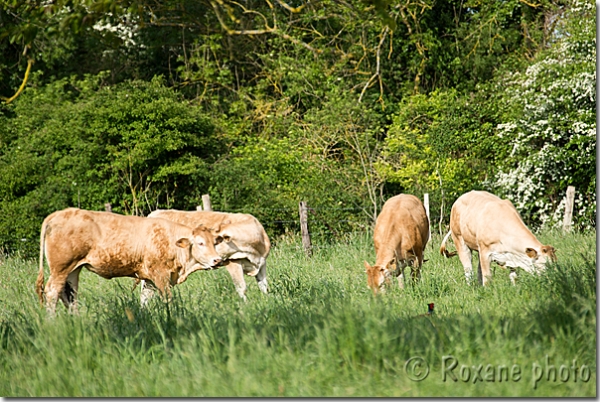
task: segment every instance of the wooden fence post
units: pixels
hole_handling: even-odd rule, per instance
[[[429,199],[429,195],[430,194],[426,193],[424,195],[424,205],[428,222],[429,236],[428,243],[431,239],[431,220],[430,216]],[[433,248],[433,243],[432,246]]]
[[[201,205],[197,205],[196,208],[197,211],[202,211],[203,209]]]
[[[307,207],[306,202],[302,201],[299,204],[299,211],[302,240],[303,247],[309,258],[312,254],[312,248],[309,230],[308,229],[308,220]]]
[[[112,207],[110,203],[105,203],[104,205],[105,207],[105,211],[110,212],[112,212]]]
[[[212,211],[211,201],[210,200],[210,196],[207,194],[203,195],[202,196],[203,210],[206,211]]]
[[[575,190],[575,186],[568,186],[566,193],[566,198],[565,213],[563,221],[563,231],[567,232],[572,229],[572,219],[574,203]]]

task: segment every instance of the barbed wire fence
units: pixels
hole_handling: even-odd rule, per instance
[[[331,240],[343,241],[361,234],[366,235],[372,235],[374,223],[365,213],[362,220],[357,217],[365,210],[360,207],[349,207],[327,206],[311,207],[304,201],[300,201],[298,209],[298,219],[276,219],[262,220],[261,223],[269,235],[283,232],[284,237],[292,238],[299,236],[302,244],[296,244],[296,248],[303,248],[307,256],[311,256],[314,249],[335,247]],[[447,228],[444,222],[449,222],[450,212],[449,207],[446,213],[434,215],[430,214],[429,194],[425,193],[422,200],[429,220],[430,236],[430,246],[434,247],[431,236],[438,231],[440,237]],[[563,232],[569,232],[574,228],[572,219],[575,193],[574,186],[568,186],[565,197],[566,204],[562,228]],[[259,216],[261,212],[280,212],[284,215],[291,216],[295,213],[289,208],[259,207],[252,210],[245,209],[236,209],[226,211],[233,213],[247,213]],[[325,216],[324,211],[335,211],[355,214],[353,219],[334,219],[330,216]],[[212,211],[210,196],[206,194],[202,196],[202,205],[198,205],[195,209]],[[317,226],[317,230],[311,228]]]
[[[306,201],[300,201],[297,210],[290,208],[264,207],[254,208],[229,209],[225,212],[234,213],[247,213],[256,216],[260,216],[266,213],[273,215],[280,213],[288,219],[262,219],[260,221],[273,243],[284,241],[293,247],[303,248],[308,257],[312,255],[313,250],[336,247],[335,243],[346,242],[360,235],[371,237],[374,226],[369,214],[364,213],[365,209],[360,207],[325,206],[311,207]],[[430,225],[430,232],[435,230],[438,222],[443,218],[447,221],[449,217],[449,213],[444,216],[438,215],[430,216],[428,193],[423,199]],[[212,210],[209,195],[202,195],[203,205],[196,206],[196,210]],[[344,219],[332,218],[331,212],[340,212],[351,215]],[[275,233],[281,234],[275,238],[271,235]],[[295,215],[298,217],[293,219],[288,217]]]

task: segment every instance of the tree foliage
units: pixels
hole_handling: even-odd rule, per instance
[[[118,212],[144,214],[158,206],[191,209],[208,190],[217,209],[249,212],[272,225],[270,235],[295,230],[297,201],[303,200],[318,209],[319,228],[331,233],[357,229],[372,224],[384,200],[400,192],[430,195],[432,215],[442,228],[454,198],[473,188],[486,189],[512,199],[531,225],[553,224],[562,212],[562,198],[567,185],[577,186],[576,214],[580,227],[590,227],[595,210],[594,71],[595,45],[592,4],[576,0],[445,1],[419,0],[308,1],[158,0],[63,0],[41,1],[9,0],[0,4],[0,98],[16,100],[0,109],[0,186],[4,216],[0,222],[0,243],[9,251],[20,249],[33,235],[46,214],[70,204],[98,210],[110,201]]]
[[[83,79],[59,80],[41,88],[30,88],[23,97],[4,109],[4,115],[0,120],[0,142],[2,149],[0,160],[0,203],[3,213],[0,219],[0,241],[9,252],[19,248],[22,238],[28,248],[35,247],[37,232],[44,217],[55,210],[72,206],[101,211],[106,203],[111,203],[115,212],[144,215],[159,207],[185,208],[191,203],[199,203],[202,192],[208,189],[210,166],[219,156],[223,146],[209,119],[197,108],[182,101],[181,97],[160,80],[127,82],[113,86],[102,85],[102,75]]]

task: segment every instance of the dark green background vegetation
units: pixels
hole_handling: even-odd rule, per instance
[[[316,210],[311,228],[331,238],[348,231],[361,231],[371,223],[385,200],[396,193],[430,194],[433,223],[446,222],[452,202],[466,190],[486,189],[513,200],[530,226],[551,226],[560,220],[566,186],[576,185],[575,223],[579,229],[595,228],[595,19],[593,2],[568,0],[502,1],[367,0],[351,2],[326,0],[316,2],[179,0],[63,0],[43,1],[3,0],[0,4],[0,94],[5,100],[0,107],[0,243],[4,251],[36,254],[40,224],[47,214],[71,205],[100,211],[108,201],[116,212],[143,215],[158,207],[194,209],[203,194],[210,193],[215,210],[251,212],[265,224],[270,237],[297,230],[297,203],[303,199]],[[23,81],[28,63],[33,62],[24,92],[8,103]]]

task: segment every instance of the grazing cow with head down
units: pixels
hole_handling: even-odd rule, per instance
[[[80,270],[84,267],[106,279],[117,277],[131,277],[151,281],[160,292],[170,298],[170,286],[184,282],[191,273],[199,269],[213,269],[221,263],[221,258],[217,253],[214,246],[215,239],[207,228],[200,226],[192,228],[162,219],[150,219],[133,216],[126,216],[108,212],[88,211],[75,208],[68,208],[51,214],[42,223],[40,245],[40,267],[35,289],[43,305],[45,292],[47,310],[53,314],[59,296],[69,310],[76,310],[76,300]],[[51,273],[44,291],[44,254]]]
[[[404,267],[410,266],[413,280],[420,278],[420,271],[423,261],[423,253],[430,236],[429,229],[429,223],[423,203],[415,196],[406,194],[401,194],[388,199],[377,218],[373,237],[376,254],[376,265],[370,266],[365,260],[364,264],[366,269],[368,285],[375,294],[384,289],[383,286],[392,276],[396,276],[400,287],[404,289]]]
[[[478,282],[484,285],[488,284],[491,278],[490,266],[492,261],[496,262],[503,267],[508,267],[511,271],[510,275],[511,282],[515,284],[516,275],[515,268],[520,267],[531,273],[543,271],[547,262],[556,261],[555,248],[549,245],[543,245],[525,225],[513,204],[508,200],[504,200],[490,193],[483,191],[471,191],[460,196],[452,206],[450,220],[450,231],[444,238],[441,245],[440,252],[448,258],[458,254],[465,271],[465,275],[469,283],[472,279],[472,249],[479,253]],[[447,252],[445,243],[451,234],[457,252]]]
[[[245,292],[247,287],[244,278],[244,274],[255,277],[259,288],[264,294],[268,293],[266,266],[266,259],[270,251],[270,241],[261,223],[253,216],[249,214],[206,211],[157,210],[148,215],[149,219],[156,217],[169,220],[192,227],[202,224],[206,227],[210,228],[216,240],[216,250],[232,278],[236,291],[242,299],[246,300]]]

